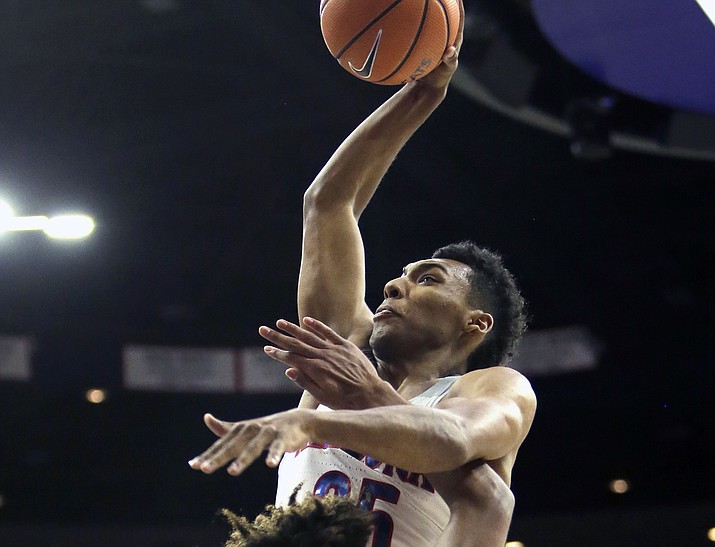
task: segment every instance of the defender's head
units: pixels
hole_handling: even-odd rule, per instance
[[[225,547],[364,547],[372,531],[372,519],[370,513],[357,507],[352,499],[339,497],[330,495],[324,498],[309,497],[296,504],[294,491],[290,505],[283,507],[270,506],[252,522],[227,510],[222,510],[233,529]]]

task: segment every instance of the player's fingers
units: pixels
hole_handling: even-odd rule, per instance
[[[261,326],[259,329],[259,334],[265,339],[282,348],[291,350],[292,351],[299,351],[307,349],[304,343],[292,336],[289,336],[275,329],[265,326]]]
[[[285,444],[280,437],[273,440],[269,447],[268,452],[266,459],[266,464],[270,467],[275,467],[279,464],[281,459],[286,452],[286,448]]]
[[[305,317],[303,321],[305,325],[309,330],[327,341],[337,344],[343,343],[347,340],[338,334],[330,327],[324,323],[314,318],[309,317]]]
[[[463,35],[465,23],[465,12],[464,7],[463,0],[459,0],[459,4],[460,20],[459,27],[456,39],[455,46],[458,53],[461,47],[463,40]]]
[[[240,453],[228,467],[228,473],[235,476],[241,474],[247,467],[251,465],[266,448],[276,437],[276,429],[270,426],[260,426],[254,437],[243,448]]]
[[[323,393],[319,386],[315,383],[311,377],[299,370],[294,368],[290,368],[285,371],[285,375],[300,388],[310,393],[320,401]]]
[[[273,359],[291,367],[302,369],[307,369],[316,364],[317,360],[271,346],[264,346],[264,353]]]
[[[220,420],[219,420],[212,415],[208,413],[203,416],[204,424],[217,436],[222,437],[228,433],[231,429],[232,423]]]
[[[261,336],[281,349],[306,356],[313,357],[317,355],[316,348],[318,344],[323,345],[323,341],[311,334],[312,338],[308,343],[297,337],[287,335],[266,326],[262,326],[258,329]]]
[[[217,469],[227,463],[234,455],[240,451],[240,447],[246,442],[246,425],[238,423],[230,431],[220,439],[215,442],[204,452],[189,462],[191,467],[208,474],[212,473]]]
[[[276,322],[278,327],[296,338],[301,340],[305,343],[317,348],[324,347],[325,338],[320,333],[316,332],[311,329],[307,329],[286,320],[281,319]],[[302,321],[305,325],[305,320]]]

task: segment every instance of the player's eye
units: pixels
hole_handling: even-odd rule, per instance
[[[424,274],[426,275],[421,276],[418,281],[420,283],[432,283],[437,281],[437,280],[434,276],[429,274]]]

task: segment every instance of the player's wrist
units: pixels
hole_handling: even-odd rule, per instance
[[[394,389],[388,381],[377,378],[371,386],[362,389],[347,400],[344,408],[352,410],[361,410],[407,403]]]
[[[380,380],[379,388],[376,393],[375,401],[378,402],[375,406],[389,406],[401,404],[409,404],[394,388],[390,383],[384,380]]]
[[[318,442],[318,432],[319,428],[318,423],[321,412],[314,409],[296,408],[286,412],[292,413],[300,427],[305,433],[310,440]]]
[[[405,85],[405,90],[413,97],[415,101],[426,105],[434,109],[443,101],[446,96],[448,87],[448,82],[444,85],[433,85],[427,81],[418,80],[409,83]]]
[[[340,420],[336,420],[337,412],[341,411],[328,412],[312,410],[305,423],[306,432],[311,440],[316,443],[337,444],[340,437],[340,433],[341,425]]]

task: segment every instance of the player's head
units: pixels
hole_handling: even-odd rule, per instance
[[[448,258],[433,258],[410,263],[403,270],[402,275],[388,282],[384,288],[384,301],[377,309],[374,317],[370,345],[377,360],[390,367],[413,366],[418,363],[435,368],[434,372],[441,375],[466,368],[467,358],[483,339],[492,326],[493,318],[486,312],[471,304],[471,270],[468,265]]]
[[[469,370],[507,363],[513,354],[517,341],[527,328],[527,318],[525,302],[512,275],[503,264],[501,256],[470,241],[461,241],[440,248],[433,253],[433,258],[450,259],[467,265],[470,271],[469,276],[470,292],[468,301],[471,306],[478,307],[489,313],[494,319],[492,328],[469,358]]]
[[[286,507],[270,506],[252,522],[227,510],[223,511],[233,529],[225,547],[364,547],[370,535],[372,522],[370,513],[358,508],[352,500],[331,495],[321,498],[309,496],[299,503],[295,503],[295,491],[290,504]]]

